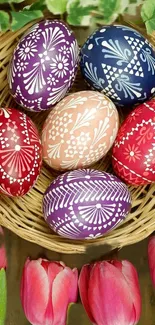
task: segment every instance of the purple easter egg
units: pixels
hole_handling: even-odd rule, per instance
[[[49,109],[63,98],[69,90],[74,81],[78,65],[79,50],[77,42],[73,33],[67,26],[66,24],[58,20],[45,20],[36,24],[26,32],[14,50],[11,62],[8,71],[8,80],[11,94],[15,99],[18,104],[32,111],[40,111]]]
[[[61,236],[72,239],[91,239],[99,237],[106,233],[118,225],[127,215],[131,207],[131,195],[126,185],[119,179],[115,176],[111,174],[92,169],[80,169],[78,170],[71,171],[59,176],[53,181],[44,194],[43,203],[43,211],[45,220],[52,229]]]

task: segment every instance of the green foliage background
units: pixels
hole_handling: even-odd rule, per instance
[[[106,24],[110,24],[117,20],[119,21],[120,17],[125,15],[129,15],[132,22],[132,16],[136,18],[137,9],[140,9],[141,17],[135,22],[138,24],[142,24],[142,21],[145,24],[147,32],[150,34],[155,30],[155,0],[42,0],[32,1],[31,4],[27,5],[27,1],[21,0],[0,0],[0,29],[3,31],[10,29],[14,31],[19,29],[29,22],[35,19],[44,17],[44,13],[48,10],[50,12],[55,15],[59,15],[71,25],[76,26],[89,26],[93,24],[100,25]],[[22,9],[18,10],[18,5],[22,6]],[[8,7],[5,10],[4,7]]]

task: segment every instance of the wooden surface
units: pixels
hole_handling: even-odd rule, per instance
[[[23,264],[28,256],[35,259],[39,257],[45,257],[52,260],[63,260],[68,266],[81,268],[83,264],[99,259],[104,255],[105,249],[104,247],[97,248],[97,250],[90,251],[87,255],[64,255],[51,252],[44,249],[38,246],[25,241],[21,239],[6,229],[5,233],[9,267],[7,272],[8,290],[8,305],[6,325],[28,325],[29,323],[25,317],[21,307],[19,293],[19,286]],[[149,275],[147,260],[147,240],[146,240],[135,245],[124,248],[119,252],[119,258],[130,260],[137,268],[139,274],[143,304],[142,316],[139,325],[155,325],[155,292],[152,287]],[[69,325],[91,325],[80,303],[70,309]]]

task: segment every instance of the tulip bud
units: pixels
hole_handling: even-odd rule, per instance
[[[141,300],[140,291],[137,272],[133,265],[127,261],[116,261],[105,261],[96,263],[93,265],[85,265],[82,269],[79,280],[79,287],[81,299],[88,316],[93,324],[100,325],[135,325],[139,321],[141,310]]]
[[[65,325],[67,316],[67,310],[70,303],[74,303],[77,299],[78,287],[78,273],[77,269],[71,269],[67,267],[61,262],[50,262],[44,259],[32,260],[27,259],[23,271],[22,279],[21,284],[21,300],[24,311],[27,318],[31,324],[36,325]]]
[[[155,288],[155,236],[151,236],[153,237],[150,237],[148,245],[148,260],[150,272],[151,279],[154,286]]]

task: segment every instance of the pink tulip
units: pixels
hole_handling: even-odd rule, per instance
[[[141,300],[140,291],[137,272],[133,265],[127,261],[116,261],[107,261],[99,262],[93,265],[85,265],[82,269],[79,280],[79,286],[81,299],[85,309],[90,319],[93,324],[102,325],[136,325],[140,317],[141,309]]]
[[[76,268],[72,270],[61,262],[50,262],[44,259],[32,260],[27,259],[23,271],[22,279],[21,284],[21,300],[24,311],[27,318],[31,324],[36,325],[66,325],[67,310],[70,303],[74,303],[77,299],[78,289],[78,272]]]
[[[155,288],[155,236],[151,236],[153,237],[150,237],[148,245],[148,260],[150,272],[151,279],[154,286]]]
[[[0,247],[0,269],[8,267],[7,266],[7,262],[6,251],[5,246],[3,243]],[[3,237],[4,235],[4,233],[2,228],[0,225],[0,236]]]

